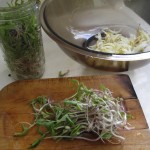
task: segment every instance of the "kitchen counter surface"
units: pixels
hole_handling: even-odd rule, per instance
[[[67,77],[74,76],[80,76],[95,75],[114,74],[114,73],[107,72],[103,72],[92,68],[81,65],[70,58],[62,51],[60,49],[54,41],[48,37],[44,31],[42,31],[43,35],[43,40],[45,53],[46,59],[46,69],[44,74],[42,78],[57,78],[59,73],[59,71],[65,72],[68,70],[70,71]],[[128,74],[131,80],[137,95],[139,99],[145,115],[147,121],[149,126],[150,126],[150,92],[150,63],[138,69],[135,69],[131,71],[125,72],[122,73],[124,74]],[[10,73],[6,65],[2,55],[3,55],[1,50],[0,53],[0,90],[8,84],[14,82],[14,81],[9,75]]]

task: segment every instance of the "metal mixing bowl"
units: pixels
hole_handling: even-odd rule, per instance
[[[126,71],[132,68],[139,67],[149,63],[150,59],[150,53],[148,49],[146,52],[134,54],[125,54],[121,55],[117,54],[104,53],[90,50],[82,45],[89,40],[89,38],[97,34],[103,27],[107,27],[112,28],[116,30],[120,30],[124,34],[128,36],[131,33],[136,35],[136,30],[139,25],[147,31],[149,31],[150,29],[149,25],[139,14],[134,12],[131,8],[130,1],[132,5],[132,0],[127,2],[123,0],[45,0],[41,6],[40,17],[41,22],[42,26],[45,31],[59,46],[65,53],[78,62],[85,64],[92,67],[107,71]],[[126,6],[129,4],[130,8]]]

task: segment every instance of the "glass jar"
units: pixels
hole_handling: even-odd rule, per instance
[[[7,65],[11,72],[11,75],[15,80],[40,78],[43,74],[45,69],[45,60],[43,46],[42,41],[41,30],[39,20],[39,6],[36,1],[37,0],[16,0],[10,1],[10,3],[5,0],[0,0],[1,6],[3,5],[5,7],[0,7],[0,41],[1,47],[3,51],[5,61],[6,61]]]

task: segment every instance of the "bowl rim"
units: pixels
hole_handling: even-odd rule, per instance
[[[100,52],[88,49],[74,44],[70,42],[63,38],[54,31],[49,25],[45,17],[45,12],[48,5],[46,4],[50,1],[49,0],[45,0],[42,4],[40,10],[40,20],[42,27],[47,34],[59,45],[63,46],[64,47],[69,46],[67,45],[71,46],[72,51],[79,53],[83,55],[88,55],[93,57],[107,60],[120,61],[134,61],[150,59],[150,51],[145,52],[141,53],[123,54],[110,53]],[[134,27],[129,25],[117,24],[104,24],[100,26],[121,26],[125,27],[136,28]]]

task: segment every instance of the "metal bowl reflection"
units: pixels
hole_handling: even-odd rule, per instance
[[[78,62],[101,70],[110,71],[126,71],[130,69],[134,69],[142,66],[150,62],[150,52],[148,51],[142,53],[132,54],[126,54],[122,55],[109,53],[96,52],[85,47],[83,47],[83,43],[96,34],[103,28],[106,27],[112,28],[115,30],[121,30],[122,34],[127,36],[132,33],[132,34],[136,34],[136,29],[139,25],[138,21],[140,17],[133,13],[133,15],[129,16],[130,9],[125,6],[123,0],[112,1],[106,0],[105,2],[100,0],[75,0],[77,1],[71,0],[45,0],[41,7],[40,16],[41,23],[44,30],[59,46],[68,56],[72,58]],[[131,65],[135,63],[137,65]]]

